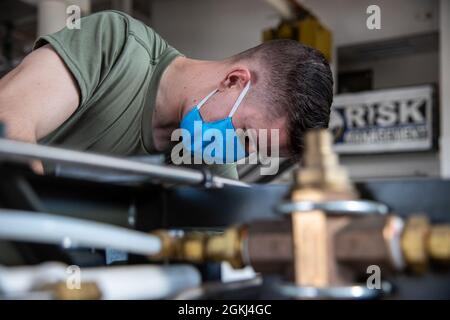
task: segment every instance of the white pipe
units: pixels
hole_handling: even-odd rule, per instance
[[[43,285],[60,281],[67,278],[66,267],[68,266],[63,263],[57,262],[48,262],[35,266],[5,267],[0,266],[0,294],[4,294],[13,296],[19,294],[23,294],[43,286]]]
[[[102,299],[106,300],[127,299],[159,299],[169,297],[186,289],[191,289],[200,285],[201,281],[201,277],[198,271],[195,267],[187,265],[178,265],[162,267],[160,266],[138,265],[139,266],[119,267],[109,267],[85,269],[81,269],[81,278],[82,282],[95,282],[101,291]]]
[[[100,290],[102,299],[108,300],[123,299],[160,299],[172,296],[183,290],[198,287],[201,282],[201,276],[195,267],[184,265],[161,266],[151,265],[139,265],[135,266],[106,267],[96,268],[81,268],[79,273],[81,290],[84,282],[94,282]],[[61,282],[69,282],[74,275],[69,272],[66,265],[54,261],[36,266],[16,267],[0,267],[0,293],[7,297],[26,297],[34,290],[39,290],[45,285]]]
[[[150,255],[157,254],[161,249],[161,243],[159,238],[145,233],[131,230],[124,228],[96,222],[47,214],[5,209],[0,209],[0,239],[23,241],[27,241],[60,245],[66,247],[79,246],[105,249],[108,248],[120,250],[135,254]]]

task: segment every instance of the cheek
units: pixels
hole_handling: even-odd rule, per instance
[[[257,139],[258,151],[255,146],[249,148],[250,153],[256,151],[262,152],[263,153],[269,155],[273,154],[281,156],[285,156],[289,154],[287,146],[287,135],[284,129],[272,128],[274,129],[257,130]]]
[[[288,141],[287,136],[284,132],[284,130],[280,130],[279,132],[279,136],[278,141],[271,141],[271,147],[274,148],[278,148],[276,149],[272,149],[273,151],[271,152],[276,152],[273,150],[277,150],[276,154],[281,157],[285,157],[289,155]]]
[[[249,130],[254,130],[253,132],[257,134],[258,148],[260,152],[263,147],[269,155],[272,150],[278,149],[279,156],[289,156],[289,150],[288,146],[289,138],[287,130],[286,119],[274,119],[268,120],[259,114],[253,114],[252,117],[246,117],[246,128],[255,128]],[[256,151],[256,147],[249,146],[247,150],[251,152]]]
[[[282,127],[283,128],[277,129],[271,129],[275,131],[271,134],[269,131],[269,135],[268,140],[272,149],[272,153],[274,152],[278,154],[278,156],[282,157],[286,157],[290,155],[289,146],[289,138],[288,134],[287,129]]]

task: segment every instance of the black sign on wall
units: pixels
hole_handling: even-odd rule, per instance
[[[334,146],[337,153],[348,154],[378,153],[391,152],[423,151],[432,149],[434,133],[433,122],[433,104],[434,88],[430,85],[422,86],[339,95],[334,98],[330,122],[330,128],[334,135]]]

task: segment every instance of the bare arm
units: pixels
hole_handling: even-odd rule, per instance
[[[54,130],[70,117],[79,104],[80,97],[77,84],[62,60],[50,46],[46,45],[28,55],[21,64],[0,80],[0,120],[6,127],[6,134],[9,138],[27,142],[35,143],[41,138]],[[40,162],[36,161],[31,163],[33,169],[38,173],[43,173],[43,168]]]
[[[34,143],[57,128],[72,115],[78,106],[80,97],[78,86],[71,73],[52,47],[47,45],[34,51],[23,60],[21,64],[0,80],[0,121],[6,125],[6,133],[9,138]]]

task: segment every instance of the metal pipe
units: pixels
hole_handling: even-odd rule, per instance
[[[154,255],[159,253],[162,246],[159,238],[152,235],[124,228],[96,222],[48,214],[6,209],[0,209],[0,239],[24,241],[61,245],[65,247],[82,246],[82,247],[106,249],[108,248],[120,250],[135,254],[148,255]]]
[[[185,168],[179,168],[145,163],[109,156],[60,148],[17,141],[2,138],[0,141],[0,154],[2,157],[16,160],[26,160],[35,159],[58,163],[63,163],[94,167],[106,169],[111,169],[131,173],[140,174],[167,182],[191,184],[201,184],[204,180],[204,175],[201,171]],[[215,186],[220,186],[227,185],[248,187],[248,185],[242,182],[215,176],[211,179]]]

